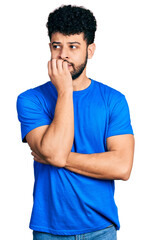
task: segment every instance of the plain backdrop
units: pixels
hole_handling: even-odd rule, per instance
[[[56,8],[63,4],[70,4],[89,8],[94,14],[97,20],[98,26],[95,40],[96,46],[96,51],[92,60],[89,60],[88,65],[87,76],[110,86],[125,94],[130,108],[131,119],[136,141],[134,163],[131,178],[127,181],[116,181],[115,196],[116,203],[118,207],[121,228],[118,232],[118,240],[150,239],[151,193],[151,158],[150,154],[151,116],[151,46],[151,2],[146,0],[100,0],[87,0],[63,1],[57,0],[53,1],[49,0],[28,0],[24,1],[14,0],[6,0],[0,3],[0,110],[1,114],[0,121],[1,130],[0,133],[1,149],[0,154],[1,158],[0,177],[0,231],[1,239],[29,240],[32,239],[32,231],[28,228],[33,200],[32,196],[34,179],[33,172],[33,160],[28,145],[21,142],[20,124],[17,118],[16,105],[16,101],[18,94],[28,89],[39,85],[49,81],[47,67],[47,63],[50,58],[49,41],[47,33],[46,25],[48,14]]]

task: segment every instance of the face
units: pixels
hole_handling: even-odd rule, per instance
[[[94,44],[87,46],[86,40],[84,40],[84,36],[83,33],[79,34],[76,34],[68,36],[57,32],[57,33],[52,34],[50,46],[51,54],[51,58],[60,59],[61,59],[68,62],[69,71],[70,71],[73,80],[78,78],[83,72],[86,69],[87,59],[92,57],[93,53],[92,48],[94,48]]]

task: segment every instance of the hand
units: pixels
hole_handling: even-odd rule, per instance
[[[52,83],[53,83],[56,88],[59,94],[61,92],[67,92],[65,91],[72,90],[73,92],[72,78],[71,74],[68,68],[68,64],[67,62],[62,60],[63,59],[53,59],[48,62],[48,73]]]
[[[50,164],[43,159],[39,157],[36,153],[32,151],[31,154],[34,158],[34,161],[45,164],[50,165]]]
[[[34,161],[48,165],[50,165],[47,161],[43,159],[37,154],[33,151],[32,150],[31,154],[34,158],[33,157]],[[72,159],[73,158],[75,153],[74,152],[70,152],[68,156],[67,163],[66,162],[66,167],[70,166],[69,165],[70,159]]]

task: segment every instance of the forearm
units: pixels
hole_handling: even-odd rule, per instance
[[[128,167],[128,163],[126,163],[122,157],[115,151],[111,151],[109,152],[101,153],[87,154],[83,154],[72,152],[71,151],[66,162],[65,168],[73,172],[90,177],[101,179],[112,180],[120,179],[121,180],[126,180],[128,179],[128,175],[132,166],[129,163],[129,170]],[[45,160],[40,158],[35,152],[30,153],[34,156],[34,160],[44,164],[51,164]]]
[[[52,122],[45,133],[41,141],[41,148],[42,148],[45,155],[49,157],[45,158],[51,163],[49,164],[53,163],[51,161],[58,156],[58,158],[62,158],[66,159],[71,150],[73,144],[74,134],[74,121],[73,100],[73,92],[74,91],[71,90],[58,94],[58,97],[55,110],[54,118]],[[52,156],[51,158],[48,156]]]
[[[88,154],[84,154],[76,153],[72,152],[70,153],[66,163],[65,168],[71,171],[90,177],[92,177],[100,179],[116,179],[127,180],[128,176],[127,171],[128,173],[127,166],[128,165],[126,162],[122,157],[122,155],[116,151],[112,151],[108,152],[100,153]]]
[[[118,136],[109,137],[107,140],[107,144],[108,150],[107,152],[88,154],[83,154],[74,152],[70,152],[66,161],[65,168],[76,173],[77,173],[90,177],[92,177],[100,179],[107,179],[115,180],[113,179],[127,180],[130,176],[131,171],[133,163],[134,151],[135,142],[134,140],[134,136],[130,134]],[[38,155],[33,152],[32,155],[34,156],[34,160],[42,163],[47,164],[48,163],[42,160]]]

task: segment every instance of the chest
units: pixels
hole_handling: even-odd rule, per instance
[[[93,97],[88,99],[84,98],[74,100],[74,122],[75,140],[75,144],[82,146],[82,147],[86,152],[86,149],[89,149],[93,152],[99,152],[104,151],[105,147],[105,141],[106,137],[105,137],[107,129],[108,115],[106,106],[104,102],[101,98],[97,97]],[[84,149],[84,145],[85,146],[87,147]]]

